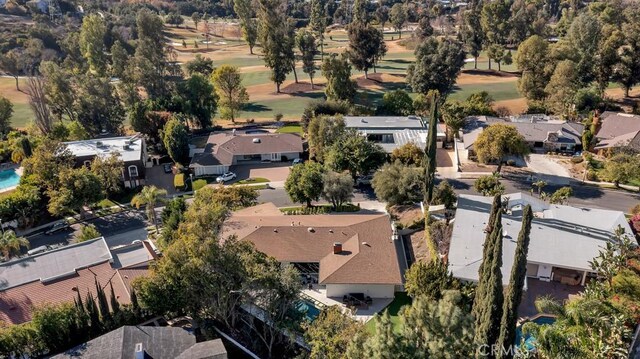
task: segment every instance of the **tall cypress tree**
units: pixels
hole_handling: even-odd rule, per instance
[[[479,268],[478,284],[476,288],[474,305],[473,306],[473,313],[476,320],[476,327],[478,326],[481,319],[481,314],[483,306],[482,302],[482,298],[484,298],[488,276],[483,275],[490,266],[493,260],[492,258],[493,254],[493,238],[492,238],[495,219],[497,215],[501,210],[502,206],[501,196],[497,194],[494,198],[486,228],[486,235],[483,247],[483,258]]]
[[[111,315],[107,299],[103,289],[97,280],[95,281],[98,302],[98,306],[100,313],[102,324],[105,329],[109,329],[111,325]]]
[[[427,141],[425,149],[425,161],[424,166],[425,176],[423,192],[424,198],[424,205],[426,206],[430,204],[433,198],[433,190],[435,183],[436,161],[437,134],[438,112],[438,108],[439,94],[435,91],[431,93],[431,105]]]
[[[502,315],[503,298],[502,275],[501,271],[502,261],[502,212],[497,210],[489,239],[485,244],[483,262],[480,269],[482,275],[479,279],[473,310],[475,318],[475,331],[474,342],[476,347],[480,348],[486,345],[490,346],[495,344],[498,338],[500,329],[500,322]]]
[[[102,332],[102,328],[99,313],[93,295],[89,292],[86,297],[85,304],[86,312],[89,318],[90,328],[90,337],[96,337]]]
[[[136,292],[134,288],[131,288],[130,298],[133,311],[137,319],[140,319],[141,315],[140,308],[137,298],[137,296]]]
[[[500,335],[497,344],[504,349],[499,352],[498,358],[513,358],[513,353],[507,349],[514,345],[516,336],[517,310],[521,302],[523,289],[527,270],[527,258],[533,214],[531,206],[527,205],[523,210],[522,225],[517,242],[514,261],[511,273],[510,282],[504,302],[503,312],[501,322]]]

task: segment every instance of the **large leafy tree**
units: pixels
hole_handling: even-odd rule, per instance
[[[311,0],[311,11],[309,23],[310,28],[315,32],[318,37],[320,41],[320,48],[321,60],[324,61],[324,33],[328,24],[328,18],[327,11],[324,0]]]
[[[502,353],[508,353],[507,350],[513,346],[516,336],[516,327],[518,316],[518,308],[521,302],[527,269],[527,257],[530,238],[530,233],[533,217],[533,212],[530,205],[526,205],[524,209],[522,219],[522,226],[518,236],[514,261],[512,267],[509,285],[505,297],[499,338],[497,342],[499,348],[503,348],[498,356],[503,357]]]
[[[185,64],[185,67],[188,75],[192,75],[197,73],[209,77],[215,68],[213,62],[210,58],[206,58],[199,54],[196,54],[195,58]]]
[[[399,39],[402,35],[402,30],[405,25],[407,21],[408,16],[407,15],[407,11],[403,3],[395,3],[391,8],[389,16],[390,20],[394,27],[399,33]]]
[[[310,357],[315,358],[338,359],[343,358],[351,340],[357,335],[362,332],[364,328],[362,324],[344,315],[338,306],[331,306],[321,311],[318,317],[314,321],[304,325],[305,340],[311,348]]]
[[[489,126],[482,131],[474,144],[474,150],[476,153],[479,161],[483,163],[498,162],[498,167],[497,172],[500,172],[501,167],[507,156],[523,156],[529,154],[529,148],[523,136],[519,133],[515,127],[507,124],[497,123]]]
[[[138,35],[138,39],[135,54],[128,69],[129,75],[137,85],[143,86],[150,98],[165,97],[171,88],[167,83],[167,77],[170,73],[169,64],[165,55],[165,47],[166,41],[163,33],[164,25],[161,18],[149,10],[143,9],[138,12],[136,18],[136,27]]]
[[[347,54],[350,61],[357,70],[364,71],[366,79],[368,77],[368,70],[373,67],[378,60],[382,58],[387,51],[382,32],[370,25],[360,22],[351,23],[348,28],[349,46],[347,50]]]
[[[345,124],[343,118],[340,116],[331,116],[322,115],[318,116],[314,116],[309,123],[307,130],[307,134],[309,145],[310,157],[321,163],[324,163],[326,155],[329,151],[332,145],[342,137],[345,131]]]
[[[215,90],[219,98],[220,114],[221,118],[230,120],[234,122],[240,111],[249,98],[245,87],[243,86],[241,76],[237,68],[229,65],[222,65],[215,70],[212,75],[212,80],[215,86]]]
[[[258,37],[262,46],[265,65],[271,69],[271,79],[276,85],[276,92],[280,93],[280,86],[285,81],[287,74],[291,72],[295,67],[294,44],[293,32],[291,30],[288,17],[286,15],[286,2],[279,0],[258,0],[258,17],[259,21],[258,30]]]
[[[594,16],[588,12],[584,12],[575,18],[571,25],[567,34],[558,45],[557,53],[559,58],[572,60],[575,64],[578,82],[582,85],[587,85],[596,79],[596,61],[597,55],[601,47],[602,33],[602,28],[599,20]]]
[[[212,125],[212,118],[216,110],[218,98],[217,94],[214,90],[214,87],[206,76],[198,73],[191,76],[183,83],[178,87],[181,105],[181,112],[188,116],[191,124],[198,128],[205,129]]]
[[[602,178],[613,183],[617,186],[621,183],[625,183],[630,180],[640,176],[640,160],[636,155],[624,153],[620,153],[614,155],[606,160],[604,164],[604,168],[601,174],[600,174]]]
[[[439,300],[442,296],[445,290],[454,289],[460,285],[448,270],[446,263],[439,259],[434,260],[414,262],[405,274],[406,281],[405,286],[408,295],[414,298],[422,297],[432,299]]]
[[[547,108],[558,114],[566,115],[570,113],[575,102],[575,98],[579,85],[578,73],[575,63],[570,60],[565,60],[558,63],[550,80],[545,89],[548,98],[546,102]]]
[[[351,79],[351,65],[343,52],[339,57],[334,54],[332,54],[323,61],[321,69],[323,74],[327,80],[327,84],[325,88],[325,94],[329,100],[352,102],[356,92],[357,85],[355,81]]]
[[[380,170],[375,172],[372,182],[372,186],[377,197],[390,205],[405,204],[412,204],[422,200],[422,195],[421,191],[423,184],[423,172],[414,166],[408,166],[396,161],[395,163],[389,164],[385,164]]]
[[[301,54],[301,58],[303,67],[303,71],[309,75],[311,86],[312,91],[314,87],[313,81],[313,77],[316,71],[316,68],[314,60],[315,57],[318,52],[315,37],[311,31],[306,30],[302,30],[297,33],[296,38],[296,44]]]
[[[258,27],[256,22],[254,18],[255,16],[255,11],[251,0],[234,0],[234,10],[238,16],[242,28],[243,36],[248,45],[250,50],[250,54],[253,54],[253,49],[257,43],[258,35]]]
[[[321,164],[312,161],[308,161],[304,163],[305,164],[293,166],[285,182],[285,190],[293,202],[306,204],[307,208],[311,206],[312,201],[317,201],[323,193],[323,179],[324,169]]]
[[[408,142],[402,146],[395,148],[391,154],[390,158],[392,162],[399,161],[403,164],[406,165],[421,166],[423,162],[424,158],[424,151],[413,142]]]
[[[329,171],[324,174],[323,181],[322,197],[331,203],[334,209],[339,210],[342,206],[353,198],[353,189],[354,183],[353,179],[348,172],[336,173],[338,172]]]
[[[640,15],[637,15],[631,19],[636,19],[623,25],[624,40],[622,46],[617,49],[618,61],[613,67],[613,79],[617,82],[621,84],[624,90],[625,97],[629,97],[629,90],[640,81],[640,25],[638,22]]]
[[[552,72],[549,55],[549,46],[547,41],[538,35],[534,35],[529,38],[519,45],[515,60],[518,70],[522,71],[522,75],[517,84],[519,92],[529,100],[541,100],[545,98],[545,94],[544,89],[548,82]]]
[[[505,45],[510,32],[510,22],[509,20],[511,16],[510,8],[512,0],[498,0],[494,1],[484,2],[481,13],[480,22],[485,38],[486,45]],[[491,70],[491,63],[489,63],[489,67]]]
[[[58,188],[48,190],[47,193],[50,199],[48,206],[49,212],[54,215],[60,216],[78,211],[83,212],[85,207],[98,201],[104,198],[104,192],[101,183],[100,178],[93,173],[86,167],[81,167],[76,169],[66,169],[58,173]]]
[[[9,133],[11,124],[11,118],[14,111],[12,102],[8,99],[0,95],[0,136],[5,136]]]
[[[443,105],[441,110],[443,119],[448,131],[448,138],[458,138],[460,129],[464,127],[465,121],[467,114],[464,104],[459,101],[455,100],[447,100]]]
[[[174,162],[186,165],[188,161],[189,157],[188,132],[187,128],[181,120],[177,118],[174,118],[167,123],[163,131],[163,143],[169,155]]]
[[[111,84],[109,78],[100,78],[92,76],[86,76],[80,81],[78,81],[78,87],[76,91],[76,100],[74,105],[74,109],[76,113],[77,119],[91,136],[95,136],[105,131],[111,133],[119,133],[125,118],[125,112],[115,88]]]
[[[354,129],[348,129],[341,138],[332,145],[325,159],[325,165],[329,168],[337,172],[348,171],[354,179],[360,175],[365,175],[382,166],[386,159],[386,154],[380,145],[368,141],[364,136],[359,135]]]
[[[107,33],[106,23],[103,17],[98,14],[91,14],[83,19],[79,38],[80,49],[89,66],[90,71],[99,76],[103,76],[106,74],[107,66],[107,58],[105,42],[106,33]]]
[[[18,49],[14,49],[9,51],[5,54],[0,54],[0,68],[6,73],[14,78],[15,82],[15,87],[17,91],[21,91],[19,85],[19,77],[22,70],[22,53]]]
[[[425,40],[416,48],[415,52],[416,60],[415,64],[410,65],[407,71],[407,81],[411,86],[415,92],[426,94],[430,90],[437,90],[444,97],[452,91],[458,75],[464,64],[464,59],[465,55],[461,45],[458,41],[452,40],[440,40],[430,37]]]
[[[118,193],[122,188],[122,170],[124,165],[119,153],[113,153],[108,157],[96,156],[91,164],[91,172],[95,174],[99,178],[101,186],[107,195]]]

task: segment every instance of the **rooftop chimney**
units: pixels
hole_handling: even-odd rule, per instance
[[[333,253],[336,254],[341,254],[342,250],[342,243],[340,242],[334,242],[333,247]]]

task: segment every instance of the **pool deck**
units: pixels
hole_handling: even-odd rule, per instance
[[[518,313],[520,317],[531,317],[539,313],[535,307],[535,301],[538,297],[545,296],[550,296],[557,300],[562,302],[584,290],[584,287],[580,286],[575,286],[563,284],[554,281],[548,282],[541,281],[537,279],[527,278],[528,289],[523,296],[522,301],[518,309]]]
[[[354,310],[349,309],[342,302],[342,298],[338,298],[326,297],[326,289],[322,286],[314,285],[313,289],[304,289],[301,293],[326,306],[338,306],[342,311],[344,313],[359,321],[365,323],[374,317],[378,313],[384,310],[388,306],[390,305],[394,298],[372,298],[372,304],[367,307],[369,308],[357,308]]]

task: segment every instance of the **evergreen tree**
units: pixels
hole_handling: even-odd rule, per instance
[[[530,241],[530,233],[533,216],[531,205],[527,205],[524,209],[523,213],[521,230],[520,230],[516,247],[514,262],[512,268],[510,282],[504,304],[501,322],[500,335],[497,343],[501,349],[498,355],[499,358],[513,358],[513,353],[507,349],[514,345],[516,334],[516,326],[518,315],[517,310],[521,302],[524,283],[526,279],[528,246]]]
[[[353,6],[353,13],[352,24],[356,24],[365,25],[369,23],[368,4],[369,4],[368,0],[355,0]]]
[[[285,81],[287,74],[293,70],[295,65],[295,58],[293,49],[294,45],[293,31],[290,28],[289,19],[286,15],[287,3],[281,0],[258,0],[259,6],[258,16],[259,20],[258,34],[263,50],[265,65],[271,69],[271,79],[276,85],[276,92],[280,93],[280,86]]]
[[[89,327],[90,337],[95,337],[99,336],[102,331],[100,317],[96,303],[93,295],[89,292],[86,297],[85,304],[86,312],[89,319],[90,329]]]
[[[98,305],[101,321],[104,328],[107,329],[111,326],[111,314],[109,308],[108,301],[104,292],[104,290],[96,279],[95,284],[97,293]]]
[[[317,46],[313,33],[307,30],[301,30],[296,36],[296,43],[299,50],[301,54],[301,58],[303,66],[303,72],[307,73],[310,77],[311,89],[314,90],[313,77],[316,71],[316,68],[314,60],[316,54],[318,53]]]
[[[311,12],[310,17],[309,24],[311,28],[317,35],[320,41],[320,45],[321,61],[324,61],[324,52],[323,48],[324,42],[324,33],[326,29],[328,20],[327,11],[324,0],[311,0]]]
[[[111,290],[110,301],[111,309],[115,317],[116,314],[120,312],[120,305],[116,297],[111,280],[110,283],[110,292]]]
[[[351,79],[351,67],[344,53],[339,57],[334,54],[324,60],[321,69],[323,74],[327,80],[327,84],[325,88],[325,94],[329,100],[352,102],[355,95],[357,85],[355,81]]]
[[[135,289],[131,288],[130,298],[131,302],[131,307],[134,314],[138,319],[142,317],[141,316],[140,306],[137,299],[137,295]]]
[[[424,192],[424,204],[429,205],[433,199],[433,190],[435,183],[436,161],[437,134],[438,112],[438,106],[439,94],[435,91],[431,93],[431,111],[429,119],[429,124],[427,140],[425,151],[424,169],[425,173]]]
[[[373,67],[375,68],[375,63],[385,55],[387,50],[386,45],[384,41],[382,32],[370,25],[365,24],[361,22],[352,23],[348,28],[349,44],[347,52],[350,61],[357,70],[364,71],[366,80],[368,77],[368,70]]]

